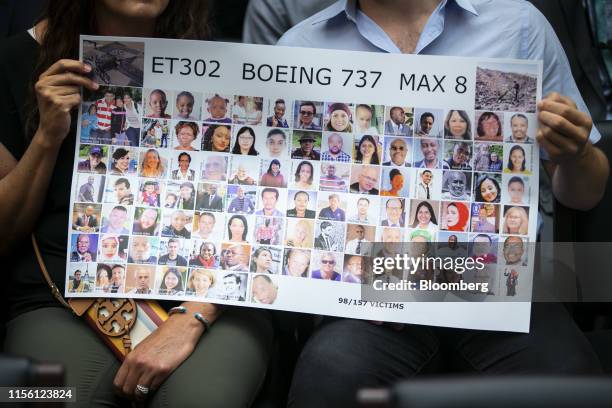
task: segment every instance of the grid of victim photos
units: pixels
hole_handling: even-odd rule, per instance
[[[471,277],[450,271],[423,271],[407,276],[384,274],[384,280],[429,279],[441,282],[457,282],[462,279],[490,280],[490,294],[516,296],[520,274],[526,271],[530,200],[536,118],[534,113],[375,105],[342,101],[315,101],[128,87],[104,87],[84,94],[77,171],[74,183],[68,292],[145,294],[160,297],[190,297],[272,304],[282,296],[281,284],[284,279],[317,279],[368,284],[364,257],[373,256],[373,242],[428,242],[427,250],[449,255],[482,257],[489,268]]]

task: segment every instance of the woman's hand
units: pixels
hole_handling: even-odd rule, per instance
[[[130,399],[143,400],[148,396],[136,391],[136,386],[141,385],[149,388],[150,392],[154,392],[173,371],[189,357],[204,331],[204,325],[193,317],[194,312],[199,312],[212,323],[216,318],[220,311],[219,307],[213,304],[205,304],[193,302],[189,302],[181,304],[188,309],[184,314],[174,314],[170,317],[134,349],[127,356],[117,373],[113,383],[115,388],[119,394]]]
[[[70,130],[70,124],[71,120],[70,111],[79,105],[81,101],[79,86],[92,90],[98,89],[99,85],[83,75],[91,72],[91,67],[79,61],[63,59],[56,62],[41,75],[35,85],[35,90],[40,114],[39,129],[43,133],[46,142],[61,143]]]

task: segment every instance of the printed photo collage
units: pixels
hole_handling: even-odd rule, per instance
[[[437,242],[442,251],[463,247],[469,256],[483,256],[488,264],[526,265],[531,179],[536,121],[535,113],[490,111],[450,110],[326,101],[314,101],[141,88],[108,86],[85,94],[80,125],[80,144],[73,196],[69,283],[77,271],[90,283],[80,288],[89,293],[120,293],[274,303],[281,291],[279,276],[365,283],[363,256],[372,256],[373,242]],[[523,270],[516,267],[512,279]]]

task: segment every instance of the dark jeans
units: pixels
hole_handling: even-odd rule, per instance
[[[445,366],[452,369],[490,375],[513,374],[601,374],[600,362],[586,339],[561,304],[532,304],[531,330],[529,334],[440,328],[424,326],[406,325],[400,332],[389,325],[379,326],[363,320],[329,319],[318,328],[308,341],[298,360],[287,404],[292,407],[325,407],[354,406],[356,392],[359,388],[388,386],[401,379],[409,378],[419,374],[438,372]]]
[[[138,146],[139,144],[139,129],[131,127],[130,127],[126,129],[126,134],[131,146]]]

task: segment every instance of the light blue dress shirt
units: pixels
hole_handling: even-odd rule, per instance
[[[544,73],[543,82],[543,96],[555,91],[573,99],[581,111],[589,113],[574,81],[566,55],[553,29],[543,15],[529,2],[522,0],[442,0],[428,20],[416,46],[415,54],[543,60]],[[341,0],[298,24],[284,34],[277,44],[281,45],[333,49],[396,53],[401,52],[385,32],[356,6],[356,0]],[[591,143],[595,143],[602,137],[594,126],[590,136]],[[546,153],[541,150],[541,158],[547,158]]]

